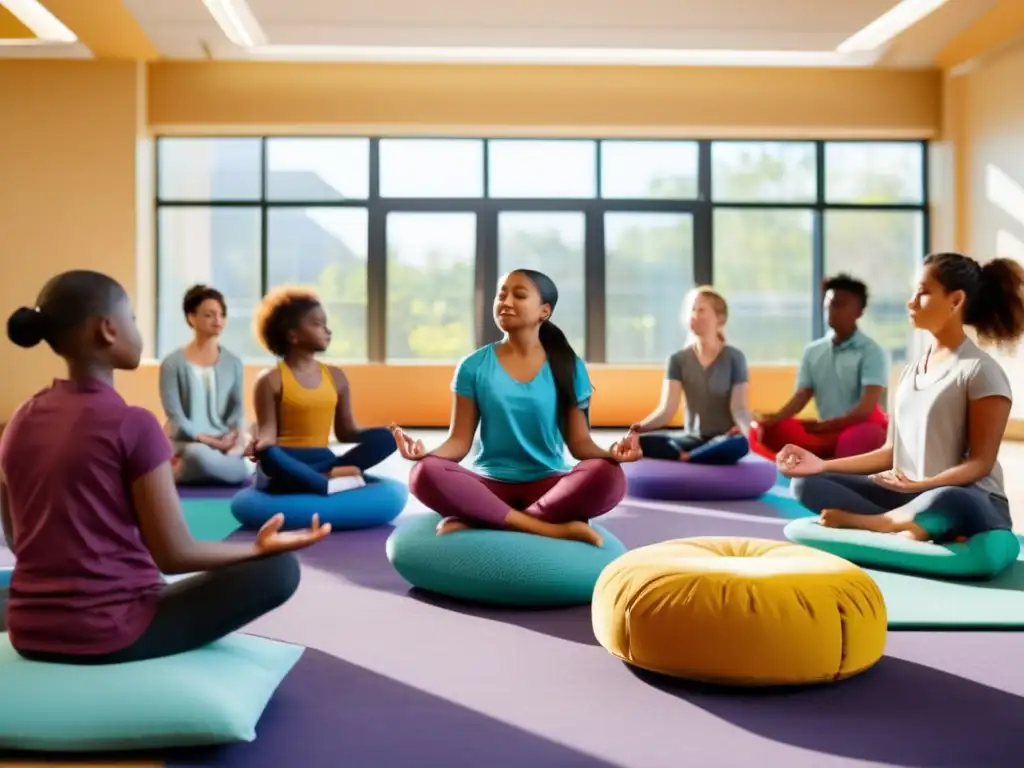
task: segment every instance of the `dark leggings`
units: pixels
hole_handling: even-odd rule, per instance
[[[750,449],[747,437],[724,435],[708,438],[683,431],[660,430],[638,436],[643,456],[648,458],[678,461],[682,452],[689,453],[688,461],[695,464],[724,465],[732,465],[744,457]]]
[[[690,452],[705,444],[710,439],[682,430],[659,430],[639,435],[639,442],[642,453],[645,457],[657,459],[678,460],[682,452]]]
[[[791,492],[798,501],[813,512],[820,514],[823,509],[832,508],[863,515],[879,515],[902,507],[914,514],[914,521],[934,539],[946,539],[961,536],[970,536],[990,530],[1012,529],[1008,503],[1006,499],[969,486],[946,486],[919,492],[901,492],[881,487],[867,476],[835,473],[825,473],[818,475],[792,479]]]
[[[343,455],[337,455],[328,447],[295,448],[272,446],[260,452],[257,456],[260,468],[267,481],[265,491],[276,494],[307,494],[326,495],[328,490],[328,474],[334,467],[353,466],[365,472],[385,460],[398,449],[393,434],[386,428],[378,427],[360,431],[356,439],[357,444]]]
[[[153,621],[137,640],[124,649],[102,655],[75,655],[47,652],[18,651],[24,658],[34,661],[82,665],[117,664],[169,656],[194,650],[233,633],[286,602],[296,591],[301,576],[297,558],[290,552],[245,561],[192,576],[164,586]],[[7,588],[0,591],[0,617],[6,609]]]

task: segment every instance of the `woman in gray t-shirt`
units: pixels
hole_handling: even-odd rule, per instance
[[[707,448],[692,457],[696,461],[705,459],[710,463],[733,463],[750,451],[744,435],[751,419],[747,405],[748,368],[745,357],[740,350],[725,343],[724,329],[728,313],[727,305],[723,297],[708,286],[695,289],[689,304],[689,324],[692,342],[669,357],[659,405],[644,420],[631,427],[640,435],[639,442],[645,457],[674,460],[688,460],[693,452],[702,447]],[[681,400],[684,400],[684,428],[680,430],[662,430],[679,410]],[[726,446],[722,438],[731,438]],[[712,442],[717,450],[710,450]]]
[[[928,256],[917,290],[908,305],[912,325],[933,335],[924,357],[905,368],[896,387],[894,412],[886,445],[874,452],[825,462],[799,447],[787,446],[778,454],[777,463],[782,473],[795,478],[791,491],[801,503],[821,515],[822,525],[900,534],[917,540],[952,540],[991,530],[1011,528],[1010,513],[997,456],[1011,409],[1012,395],[1009,380],[1001,366],[965,334],[964,325],[972,326],[982,343],[1015,344],[1024,334],[1024,268],[1009,259],[995,259],[983,265],[961,254],[945,253]]]

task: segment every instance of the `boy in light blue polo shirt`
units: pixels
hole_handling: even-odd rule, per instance
[[[874,450],[885,443],[888,419],[881,406],[882,396],[889,379],[889,363],[885,352],[879,344],[858,329],[857,323],[867,305],[868,291],[864,283],[843,273],[824,281],[824,307],[830,331],[805,347],[799,366],[795,393],[780,411],[758,418],[760,441],[771,451],[777,451],[787,444],[796,444],[824,458],[854,455]],[[794,417],[813,399],[819,416],[818,420],[799,420]]]

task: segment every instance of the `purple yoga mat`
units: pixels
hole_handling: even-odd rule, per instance
[[[180,498],[231,498],[241,490],[251,485],[251,482],[247,482],[241,485],[177,485]]]
[[[454,603],[411,592],[387,561],[383,546],[391,528],[386,527],[336,535],[301,554],[303,580],[293,600],[249,627],[249,631],[310,646],[267,707],[253,743],[161,756],[170,768],[216,766],[220,768],[465,766],[499,768],[578,766],[664,768],[667,755],[685,755],[685,763],[702,768],[785,765],[789,768],[860,768],[866,764],[907,768],[968,768],[1019,764],[1018,724],[1024,717],[1024,675],[1020,634],[1009,632],[891,632],[885,658],[868,673],[834,685],[777,692],[711,689],[638,674],[605,652],[594,640],[588,609],[514,611]],[[750,501],[680,505],[656,502],[626,503],[600,520],[630,547],[686,536],[719,535],[781,539],[784,522],[767,503]],[[232,539],[251,540],[251,534],[234,534]],[[409,514],[423,512],[413,501]]]
[[[774,464],[755,454],[749,454],[733,465],[714,465],[659,459],[644,459],[623,465],[627,478],[629,495],[638,498],[679,501],[736,500],[756,498],[772,488],[778,472]]]
[[[255,631],[313,646],[335,657],[327,663],[312,648],[285,681],[258,727],[258,741],[170,759],[168,767],[260,768],[288,764],[329,768],[341,764],[400,768],[409,765],[520,767],[524,765],[664,768],[666,754],[686,754],[689,762],[702,768],[727,768],[745,764],[814,768],[872,764],[924,768],[956,768],[1016,764],[1020,757],[1016,725],[1024,715],[1024,665],[1019,664],[1020,635],[1013,633],[890,633],[886,658],[866,674],[834,685],[777,692],[711,689],[638,674],[600,649],[592,635],[589,609],[513,611],[455,603],[411,592],[388,564],[382,547],[390,528],[336,535],[302,554],[304,583],[291,603],[257,623]],[[768,504],[754,501],[698,505],[624,504],[601,522],[632,547],[672,538],[715,534],[781,539],[783,523]]]

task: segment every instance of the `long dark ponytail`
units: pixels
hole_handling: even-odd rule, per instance
[[[542,323],[539,329],[539,340],[545,351],[555,382],[557,394],[559,425],[562,432],[566,433],[568,412],[577,405],[576,388],[576,365],[577,355],[562,330],[551,322],[550,318]],[[514,270],[524,276],[537,288],[542,302],[550,305],[552,312],[556,306],[559,296],[557,287],[552,279],[545,274],[531,269]]]
[[[1014,347],[1024,335],[1024,270],[1016,261],[1005,258],[994,258],[982,265],[970,257],[957,253],[948,252],[929,255],[924,264],[933,268],[936,280],[948,291],[961,290],[965,293],[963,324],[973,326],[980,342],[1002,347]]]

